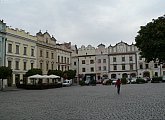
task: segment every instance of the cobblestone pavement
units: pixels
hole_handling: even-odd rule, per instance
[[[121,92],[119,96],[114,85],[108,86],[99,85],[95,86],[76,86],[60,88],[43,90],[26,90],[12,91],[0,92],[0,120],[165,120],[165,83],[149,83],[145,84],[137,84],[121,85]]]

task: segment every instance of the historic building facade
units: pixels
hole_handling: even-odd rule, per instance
[[[4,66],[5,64],[5,55],[6,49],[4,48],[6,48],[5,44],[6,46],[6,23],[3,22],[3,20],[0,20],[0,66]]]
[[[10,67],[13,71],[13,75],[11,79],[11,84],[15,84],[21,80],[25,79],[24,74],[30,69],[35,68],[39,68],[43,70],[43,74],[47,74],[49,70],[56,70],[66,71],[70,69],[76,70],[77,74],[76,77],[78,78],[93,79],[98,80],[103,78],[106,76],[112,79],[120,78],[125,77],[147,77],[160,76],[165,75],[165,64],[160,64],[152,62],[147,63],[143,57],[141,59],[140,52],[134,44],[130,45],[122,41],[113,46],[109,46],[107,47],[103,44],[99,44],[96,48],[89,45],[86,48],[83,44],[80,49],[75,46],[72,46],[70,42],[61,44],[56,43],[56,39],[47,32],[43,33],[41,31],[36,34],[36,36],[31,35],[23,30],[19,29],[14,29],[6,26],[6,22],[5,24],[2,19],[0,22],[0,66],[5,66]]]
[[[105,47],[105,45],[101,44],[96,47],[98,48],[95,48],[90,45],[89,44],[86,48],[83,44],[80,49],[79,47],[77,54],[72,55],[73,60],[72,63],[73,69],[77,70],[77,76],[81,78],[84,77],[89,76],[98,80],[107,76],[112,79],[115,79],[125,77],[129,78],[134,77],[147,77],[160,76],[165,75],[165,65],[161,64],[155,63],[152,61],[148,63],[145,60],[145,58],[141,58],[140,53],[139,55],[140,52],[137,47],[133,44],[130,45],[122,41],[113,46]]]
[[[77,66],[78,64],[78,76],[80,75],[84,75],[81,77],[85,77],[85,79],[96,79],[96,65],[95,67],[96,63],[95,63],[96,61],[95,48],[90,45],[89,45],[86,47],[82,45],[81,48],[78,49],[78,55],[77,57],[78,61]]]
[[[105,45],[101,44],[100,45],[99,44],[95,50],[96,58],[95,64],[96,62],[95,66],[96,70],[96,77],[98,80],[102,78],[103,76],[105,79],[105,76],[108,77],[109,71],[109,63],[108,52],[108,48],[105,48]]]
[[[36,34],[37,38],[37,68],[38,68],[42,69],[43,73],[43,74],[47,74],[49,70],[58,70],[65,71],[71,69],[71,43],[64,43],[62,44],[56,43],[56,39],[52,36],[52,38],[48,32],[42,33],[41,31]]]
[[[57,70],[66,71],[72,69],[71,66],[71,56],[72,52],[71,47],[71,43],[69,42],[70,43],[56,44],[56,54],[57,62],[56,60],[57,67],[56,68]]]
[[[23,31],[25,30],[17,29],[18,28],[15,29],[8,27],[6,29],[6,39],[7,37],[6,46],[6,55],[5,60],[6,58],[6,66],[11,68],[13,70],[13,74],[11,82],[13,84],[15,84],[21,80],[23,80],[25,74],[29,69],[36,68],[37,63],[36,58],[37,54],[36,50],[37,51],[36,43],[37,41],[36,37],[31,35],[27,32]]]
[[[133,77],[137,76],[137,54],[138,50],[135,46],[134,44],[130,45],[128,45],[128,44],[121,41],[122,42],[117,43],[115,46],[111,46],[111,44],[108,48],[109,52],[108,51],[109,61],[109,77],[112,78],[116,78],[129,77]]]
[[[48,32],[42,33],[41,31],[36,34],[37,40],[37,68],[41,69],[43,73],[43,74],[47,74],[48,72],[48,70],[55,70],[57,68],[56,61],[56,47],[55,49],[56,44],[56,40],[52,35],[52,38]]]

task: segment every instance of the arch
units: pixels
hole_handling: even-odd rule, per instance
[[[123,73],[122,76],[122,78],[128,78],[128,74],[127,73]]]
[[[111,74],[111,78],[115,78],[116,80],[116,74]]]
[[[132,73],[131,72],[130,77],[136,77],[136,73]]]
[[[148,71],[144,71],[143,73],[143,77],[150,77],[150,72]]]

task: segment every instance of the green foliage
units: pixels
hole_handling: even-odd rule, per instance
[[[0,79],[7,79],[7,78],[12,76],[12,70],[10,68],[3,66],[1,66],[0,69]]]
[[[50,74],[56,75],[62,77],[63,73],[61,70],[49,70],[47,74],[48,75],[52,75]]]
[[[136,81],[137,84],[144,83],[145,83],[145,80],[141,78],[137,78]]]
[[[90,84],[92,85],[96,85],[96,80],[91,80]]]
[[[84,86],[85,85],[85,81],[84,80],[80,80],[82,81],[79,81],[79,85]]]
[[[7,78],[12,76],[12,71],[9,67],[1,66],[0,69],[0,78],[2,81],[2,86],[1,90],[3,91],[3,79],[7,79]]]
[[[126,84],[127,83],[127,79],[125,78],[121,78],[121,82],[122,84]]]
[[[71,79],[75,78],[76,74],[76,71],[74,70],[67,70],[69,71],[64,71],[63,76],[65,79]]]
[[[153,60],[154,61],[165,62],[165,30],[165,15],[161,17],[158,17],[158,19],[154,19],[145,26],[141,26],[141,28],[138,32],[138,34],[135,39],[136,43],[135,45],[138,47],[141,52],[142,53],[140,53],[142,57],[146,58],[147,63],[148,62]]]
[[[162,77],[153,77],[151,83],[158,83],[162,81]]]
[[[42,70],[40,69],[34,68],[29,70],[28,70],[25,75],[27,77],[38,74],[41,75],[42,75]]]
[[[106,85],[111,85],[112,84],[112,80],[108,80],[106,83]]]

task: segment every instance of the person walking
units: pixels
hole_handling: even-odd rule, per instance
[[[120,87],[121,83],[120,79],[118,79],[115,84],[115,88],[117,85],[117,93],[120,94]]]

